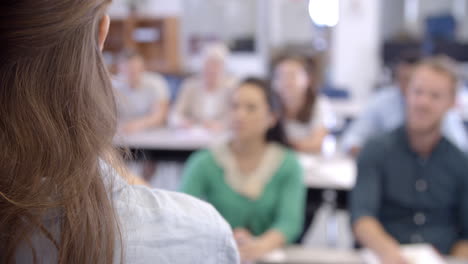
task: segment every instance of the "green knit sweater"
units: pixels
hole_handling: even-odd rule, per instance
[[[279,167],[264,188],[259,198],[255,200],[250,199],[233,190],[225,181],[223,169],[216,161],[212,152],[208,150],[197,152],[190,158],[183,176],[182,191],[206,201],[214,206],[233,228],[247,228],[254,236],[259,236],[272,229],[279,231],[283,234],[288,243],[293,242],[301,232],[303,223],[305,200],[305,187],[303,180],[301,167],[294,153],[286,148],[282,164],[271,164]]]

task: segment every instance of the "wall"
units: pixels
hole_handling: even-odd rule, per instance
[[[334,84],[344,87],[352,92],[353,101],[361,102],[367,99],[370,91],[374,86],[380,72],[381,65],[379,51],[381,43],[380,22],[380,1],[372,0],[342,0],[340,7],[340,22],[333,30],[332,35],[331,66],[331,77]]]
[[[468,22],[466,16],[466,0],[406,0],[405,15],[406,25],[409,30],[414,36],[419,37],[423,36],[425,28],[425,19],[429,16],[447,13],[451,13],[457,15],[459,18],[460,26],[461,31],[466,31],[465,29]],[[460,6],[464,9],[464,10],[460,10]],[[465,33],[460,35],[466,35]]]
[[[138,13],[142,15],[155,16],[180,16],[182,12],[182,0],[133,0],[131,1],[142,3],[139,4]],[[128,15],[128,3],[130,0],[113,0],[109,10],[111,17],[124,17]]]
[[[200,35],[211,35],[222,39],[227,40],[248,35],[254,35],[256,31],[256,15],[257,17],[256,7],[257,1],[253,0],[220,1],[218,0],[183,0],[183,7],[182,21],[186,34],[191,35],[197,34]]]
[[[405,31],[404,11],[405,9],[405,0],[395,0],[387,1],[383,0],[380,7],[381,21],[380,23],[381,27],[381,38],[384,40],[388,40]]]
[[[229,59],[228,69],[235,74],[244,76],[250,73],[255,74],[262,75],[264,71],[263,63],[263,59],[266,55],[263,53],[263,49],[258,43],[264,44],[264,35],[259,32],[265,27],[260,19],[264,19],[263,14],[263,10],[258,9],[259,5],[263,6],[266,0],[235,0],[230,1],[208,0],[183,0],[183,10],[182,17],[183,41],[182,48],[184,56],[186,69],[189,71],[197,71],[201,66],[201,58],[189,52],[189,41],[194,36],[201,36],[214,38],[229,42],[234,39],[258,35],[257,42],[257,52],[250,54],[233,54]]]
[[[312,43],[315,28],[309,15],[308,10],[308,0],[280,0],[273,3],[277,5],[276,9],[280,13],[274,18],[277,19],[276,24],[277,28],[273,29],[278,31],[278,35],[275,43],[279,46],[290,44],[297,44]]]

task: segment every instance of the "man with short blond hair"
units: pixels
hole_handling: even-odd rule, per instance
[[[440,128],[443,117],[455,102],[457,79],[455,63],[446,57],[434,57],[423,61],[417,67],[410,81],[406,97],[406,124],[392,132],[376,138],[368,142],[360,154],[358,161],[358,176],[356,185],[351,194],[351,211],[353,228],[357,239],[362,245],[375,251],[384,264],[392,264],[409,263],[401,255],[400,244],[424,243],[432,244],[440,253],[468,257],[468,161],[463,153],[442,135]]]

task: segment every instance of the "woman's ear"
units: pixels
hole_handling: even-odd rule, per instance
[[[99,28],[98,41],[99,47],[101,50],[102,51],[104,47],[104,44],[108,34],[110,25],[110,19],[109,15],[104,15],[101,20],[99,24]]]

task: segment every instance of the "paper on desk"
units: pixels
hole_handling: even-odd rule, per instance
[[[299,153],[298,156],[298,158],[301,164],[304,168],[305,169],[314,169],[318,167],[320,163],[319,162],[319,158],[316,156],[311,155],[307,154]]]
[[[271,252],[264,257],[263,256],[262,261],[270,263],[282,263],[286,262],[286,254],[284,250],[285,249],[278,249]]]
[[[349,189],[354,186],[356,178],[356,167],[354,162],[352,159],[339,156],[328,158],[303,154],[298,154],[299,160],[305,172],[305,181],[308,186],[327,188]]]
[[[433,247],[427,244],[417,244],[413,245],[407,245],[401,247],[403,256],[407,259],[410,264],[444,264],[446,263],[442,257],[435,251]],[[379,264],[381,263],[378,258],[373,252],[368,249],[364,249],[361,254],[363,259],[366,264]]]

